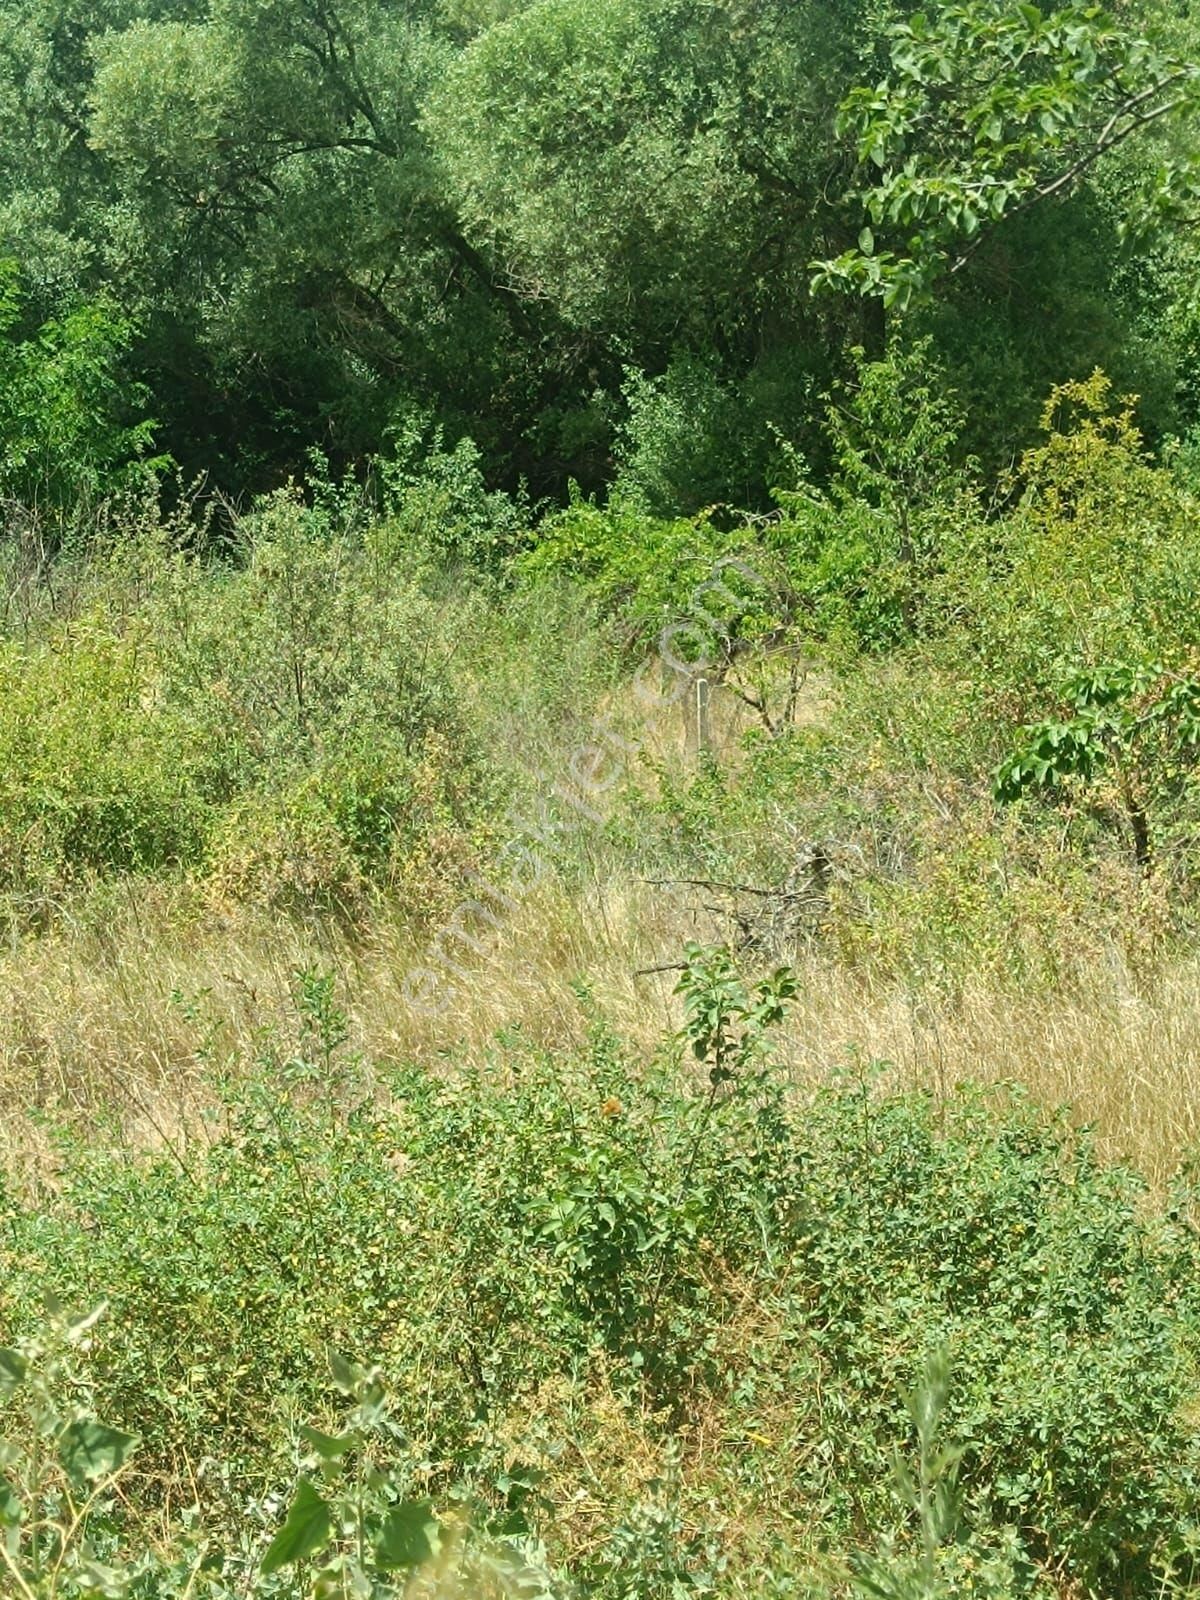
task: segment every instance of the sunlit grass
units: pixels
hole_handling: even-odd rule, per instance
[[[498,928],[482,929],[480,950],[445,947],[458,972],[443,968],[436,1010],[412,1005],[410,972],[430,960],[428,944],[415,943],[404,919],[383,909],[354,935],[329,925],[308,925],[249,910],[216,913],[179,892],[136,886],[106,900],[106,917],[70,920],[52,934],[20,941],[0,955],[0,1139],[11,1155],[39,1143],[30,1110],[86,1120],[108,1107],[135,1143],[182,1137],[206,1099],[206,1083],[225,1062],[250,1060],[268,1036],[285,1042],[296,1032],[295,974],[313,968],[332,973],[349,1018],[352,1046],[369,1059],[426,1063],[434,1071],[483,1058],[512,1029],[547,1050],[581,1047],[589,1024],[578,994],[581,983],[618,1032],[646,1052],[679,1018],[671,967],[686,940],[721,936],[719,920],[646,883],[607,875],[599,864],[579,893],[550,884],[514,904]],[[1136,979],[1116,960],[1094,962],[1066,990],[1025,994],[970,984],[952,997],[867,977],[817,953],[798,956],[799,994],[781,1047],[799,1086],[812,1083],[855,1060],[888,1063],[884,1081],[946,1091],[962,1080],[1015,1081],[1048,1106],[1068,1105],[1080,1121],[1093,1125],[1103,1154],[1134,1163],[1155,1185],[1164,1183],[1195,1143],[1200,1126],[1200,959],[1177,959],[1152,977]]]

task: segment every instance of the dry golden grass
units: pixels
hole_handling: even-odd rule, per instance
[[[583,1046],[589,1025],[576,988],[582,981],[613,1026],[637,1048],[649,1052],[679,1020],[674,971],[644,972],[676,961],[687,939],[726,941],[731,927],[688,898],[629,877],[618,862],[579,839],[576,851],[585,886],[570,893],[553,882],[499,909],[499,927],[482,930],[480,948],[443,947],[468,973],[446,973],[436,1013],[411,1004],[411,972],[436,958],[413,938],[403,917],[382,910],[360,935],[247,909],[213,910],[211,900],[166,883],[128,885],[64,913],[50,935],[11,939],[0,958],[0,1166],[52,1172],[55,1158],[41,1112],[144,1145],[175,1144],[197,1127],[214,1067],[250,1061],[266,1045],[285,1050],[297,1041],[296,973],[311,968],[334,974],[350,1026],[349,1047],[374,1060],[438,1063],[482,1057],[514,1028],[535,1046],[564,1051]],[[1086,958],[1067,991],[1021,994],[980,984],[948,997],[869,977],[828,957],[802,952],[797,959],[800,992],[781,1046],[798,1084],[811,1085],[854,1058],[889,1063],[884,1082],[946,1091],[962,1080],[1011,1081],[1094,1126],[1104,1156],[1131,1162],[1160,1186],[1200,1137],[1200,958],[1180,960],[1149,978],[1132,976],[1118,956]],[[687,703],[649,709],[626,685],[600,700],[594,721],[577,727],[581,746],[602,726],[620,729],[654,764],[695,749],[694,713]],[[712,698],[708,735],[723,761],[735,761],[753,712],[726,690]],[[563,766],[564,732],[543,749],[528,718],[523,730],[530,769],[556,771]],[[798,715],[818,720],[830,689],[819,675],[806,684]]]
[[[409,1002],[408,974],[429,953],[416,949],[401,923],[381,914],[362,939],[248,912],[215,917],[167,890],[130,892],[98,918],[14,945],[0,959],[0,1160],[10,1167],[48,1156],[30,1109],[101,1128],[96,1112],[110,1109],[124,1138],[151,1144],[176,1141],[194,1124],[213,1065],[250,1059],[268,1038],[285,1050],[298,1038],[294,974],[312,966],[333,973],[351,1025],[350,1046],[375,1059],[438,1063],[486,1055],[502,1031],[517,1028],[534,1045],[567,1050],[584,1044],[588,1023],[574,986],[584,980],[607,1017],[635,1046],[648,1052],[679,1019],[672,971],[638,976],[639,969],[675,961],[685,940],[727,937],[729,930],[647,884],[610,877],[598,861],[587,888],[575,896],[550,885],[515,905],[476,953],[461,957],[469,977],[448,976],[440,1013],[418,1010]],[[815,1082],[854,1054],[891,1063],[887,1081],[945,1090],[964,1079],[1017,1081],[1047,1105],[1069,1104],[1080,1121],[1093,1124],[1105,1156],[1132,1162],[1156,1185],[1165,1181],[1200,1134],[1200,960],[1185,960],[1137,984],[1120,965],[1098,962],[1066,993],[1021,995],[978,987],[952,999],[917,995],[893,983],[873,983],[818,956],[799,957],[800,994],[781,1046],[798,1083]]]

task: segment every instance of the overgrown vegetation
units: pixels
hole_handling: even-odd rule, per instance
[[[493,1562],[491,1584],[621,1594],[750,1585],[786,1593],[839,1579],[898,1593],[1044,1593],[1062,1582],[1114,1593],[1189,1580],[1196,1444],[1187,1416],[1196,1340],[1194,1196],[1181,1186],[1168,1212],[1143,1216],[1133,1175],[1097,1164],[1087,1140],[1015,1095],[877,1096],[865,1068],[797,1101],[768,1043],[788,1001],[784,975],[747,990],[723,955],[695,948],[686,956],[684,1033],[644,1059],[591,1011],[590,1046],[580,1058],[549,1057],[513,1039],[451,1080],[344,1056],[327,986],[307,981],[298,994],[306,1044],[293,1056],[265,1046],[257,1072],[225,1077],[207,1140],[153,1156],[66,1147],[56,1194],[5,1203],[9,1261],[2,1308],[18,1343],[5,1357],[7,1565],[32,1594],[122,1592],[122,1562],[138,1593],[391,1592],[440,1548],[454,1567]],[[60,1303],[110,1302],[99,1322],[45,1324],[36,1307],[47,1288]],[[299,1471],[285,1524],[272,1496]],[[341,1355],[370,1348],[380,1364],[374,1376]],[[902,1395],[916,1385],[915,1442]],[[890,1460],[916,1463],[889,1489]]]
[[[5,1600],[386,1600],[409,1597],[1155,1600],[1197,1591],[1200,1049],[1200,452],[1195,229],[1200,68],[1193,18],[1149,0],[1124,8],[656,0],[101,0],[0,0],[0,1207],[0,1595]]]

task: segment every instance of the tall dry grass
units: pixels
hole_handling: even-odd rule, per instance
[[[350,1026],[347,1047],[374,1061],[417,1061],[439,1071],[486,1056],[514,1028],[546,1050],[582,1049],[590,1026],[579,985],[633,1047],[649,1053],[680,1020],[671,968],[687,940],[725,942],[731,924],[688,898],[632,877],[620,855],[576,839],[576,888],[553,882],[513,903],[465,962],[470,976],[447,978],[436,1014],[411,1004],[409,974],[430,959],[401,913],[383,908],[354,935],[329,923],[295,921],[247,908],[215,909],[211,898],[163,880],[116,885],[61,911],[50,933],[0,940],[0,1168],[53,1177],[55,1127],[71,1123],[91,1136],[172,1145],[201,1131],[214,1073],[298,1046],[300,1026],[295,997],[299,971],[332,973]],[[1132,1163],[1161,1187],[1200,1138],[1200,955],[1136,976],[1098,940],[1068,989],[1021,993],[981,981],[948,995],[870,976],[813,950],[797,955],[799,994],[781,1048],[799,1086],[811,1085],[853,1060],[886,1062],[885,1082],[945,1092],[961,1080],[1010,1081],[1093,1126],[1103,1155]],[[559,719],[548,727],[516,654],[489,655],[488,703],[502,713],[490,733],[529,772],[561,776],[570,752],[599,726],[619,728],[652,763],[695,757],[695,731],[687,703],[649,712],[626,684],[597,693],[593,720],[580,717],[586,702],[566,662]],[[708,737],[723,764],[735,763],[753,715],[726,692],[712,702]],[[820,721],[830,688],[818,674],[806,687],[799,718]]]
[[[514,1028],[535,1044],[558,1050],[584,1046],[589,1025],[578,984],[633,1046],[648,1053],[679,1020],[673,973],[641,970],[674,962],[687,939],[725,938],[729,930],[647,883],[610,877],[598,866],[589,885],[575,894],[550,886],[521,902],[469,960],[471,974],[443,993],[445,1008],[437,1014],[412,1007],[406,979],[428,952],[415,948],[400,922],[382,912],[361,937],[248,912],[220,916],[182,902],[178,890],[131,888],[99,918],[65,924],[51,935],[14,944],[0,958],[0,1164],[51,1176],[55,1165],[44,1114],[98,1136],[154,1144],[183,1140],[200,1128],[213,1072],[297,1044],[296,973],[313,967],[333,974],[350,1026],[348,1047],[375,1061],[422,1061],[435,1071],[485,1057]],[[1017,1082],[1047,1106],[1068,1105],[1079,1120],[1094,1126],[1103,1155],[1133,1163],[1158,1187],[1200,1138],[1200,959],[1180,960],[1138,983],[1118,964],[1097,962],[1068,992],[1021,995],[980,986],[948,998],[875,981],[811,953],[798,958],[799,995],[781,1048],[799,1086],[811,1084],[854,1059],[887,1061],[886,1081],[944,1092],[963,1079]]]

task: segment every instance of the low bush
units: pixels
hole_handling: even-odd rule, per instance
[[[901,346],[884,361],[869,361],[857,350],[854,380],[827,400],[824,432],[832,469],[823,485],[813,480],[808,463],[794,451],[784,451],[788,482],[776,487],[781,514],[769,531],[770,542],[781,551],[797,601],[797,614],[809,639],[840,659],[885,650],[946,627],[940,580],[967,561],[984,514],[973,461],[963,462],[956,446],[965,420],[930,356],[927,340],[908,348]]]
[[[693,515],[736,496],[738,504],[749,505],[760,500],[764,461],[769,435],[760,417],[748,413],[748,385],[740,390],[722,381],[715,366],[694,357],[675,355],[664,374],[654,378],[627,369],[622,390],[627,415],[618,437],[617,497],[628,496],[641,502],[654,515],[668,519],[681,513]]]
[[[195,864],[201,859],[215,795],[203,780],[204,757],[200,755],[184,717],[156,697],[145,629],[136,627],[123,634],[113,630],[101,611],[92,609],[46,639],[26,646],[9,640],[0,651],[0,760],[3,770],[0,804],[0,887],[27,900],[52,893],[77,878],[104,872],[147,872]]]
[[[485,574],[501,572],[507,560],[525,545],[530,515],[525,499],[487,488],[482,469],[482,453],[469,437],[462,437],[448,448],[442,427],[418,409],[400,410],[385,433],[386,451],[373,463],[381,491],[384,539],[392,548],[467,568],[478,582]]]
[[[567,575],[606,612],[620,619],[634,644],[649,650],[661,629],[685,617],[692,594],[711,580],[720,559],[745,551],[750,543],[746,530],[722,531],[708,511],[689,517],[665,518],[652,515],[638,496],[615,494],[604,506],[575,494],[568,507],[547,517],[539,527],[536,546],[520,559],[520,571],[532,581],[551,575]]]
[[[943,1349],[951,1366],[936,1425],[957,1460],[957,1508],[935,1557],[939,1574],[1004,1571],[1010,1595],[1062,1589],[1150,1596],[1186,1541],[1200,1463],[1192,1410],[1197,1342],[1197,1237],[1182,1198],[1169,1216],[1150,1212],[1131,1174],[1099,1166],[1085,1136],[1011,1094],[963,1090],[946,1101],[876,1094],[869,1071],[843,1073],[801,1102],[770,1063],[769,1037],[788,1000],[787,974],[748,986],[722,953],[691,949],[684,964],[685,1031],[650,1061],[637,1058],[594,1012],[590,1053],[564,1061],[507,1040],[485,1068],[438,1078],[347,1058],[328,983],[309,977],[301,989],[306,1045],[227,1083],[206,1140],[140,1158],[62,1145],[60,1192],[34,1205],[6,1196],[0,1319],[9,1341],[34,1331],[42,1291],[75,1305],[110,1299],[109,1332],[98,1331],[89,1376],[96,1413],[140,1436],[137,1502],[195,1501],[217,1547],[245,1544],[246,1508],[291,1477],[296,1421],[336,1430],[322,1348],[371,1354],[391,1395],[406,1493],[473,1507],[474,1520],[502,1519],[520,1480],[538,1487],[525,1506],[553,1561],[598,1593],[621,1592],[624,1505],[593,1463],[588,1482],[616,1564],[571,1522],[581,1462],[678,1444],[674,1506],[638,1522],[637,1559],[648,1561],[649,1524],[679,1536],[646,1593],[671,1593],[673,1579],[721,1593],[747,1518],[757,1527],[756,1579],[775,1591],[876,1549],[884,1532],[899,1563],[923,1538],[920,1511],[889,1488],[893,1452],[911,1439],[902,1396]],[[691,1506],[704,1518],[715,1547],[682,1536]],[[257,1512],[259,1555],[274,1527]]]
[[[286,492],[263,504],[246,525],[245,562],[204,563],[168,549],[160,535],[140,531],[93,558],[92,596],[66,616],[51,616],[2,646],[0,740],[5,769],[0,821],[0,888],[46,906],[79,881],[122,873],[187,872],[206,882],[215,898],[255,899],[282,909],[357,914],[372,894],[425,859],[433,873],[423,899],[436,904],[440,860],[450,896],[482,841],[488,811],[504,792],[501,775],[486,776],[448,664],[456,649],[447,613],[406,567]]]
[[[1115,400],[1107,377],[1097,372],[1090,379],[1056,387],[1042,412],[1043,442],[1027,451],[1008,486],[1010,506],[974,544],[969,557],[947,575],[947,600],[957,606],[961,626],[955,637],[965,666],[991,683],[997,707],[1024,708],[1030,698],[1076,673],[1114,660],[1174,662],[1193,643],[1188,623],[1200,585],[1194,530],[1195,504],[1186,487],[1151,459],[1133,420],[1132,402]]]

